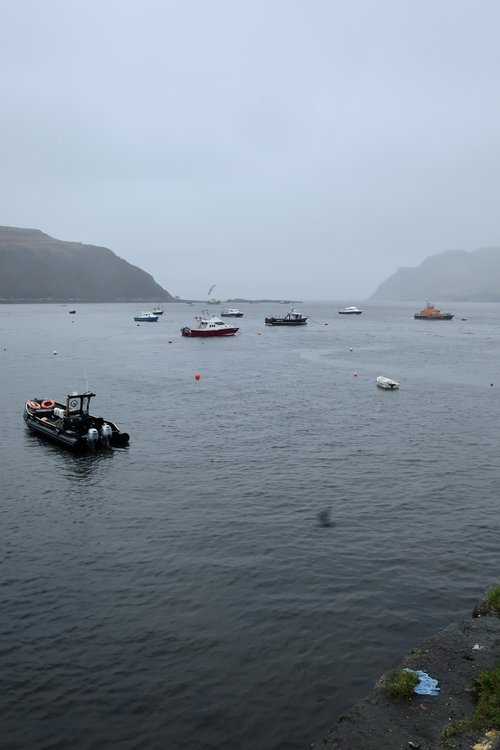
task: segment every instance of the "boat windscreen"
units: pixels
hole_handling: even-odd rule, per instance
[[[89,393],[81,394],[74,393],[67,396],[67,414],[89,414],[90,400],[96,394],[88,392]]]

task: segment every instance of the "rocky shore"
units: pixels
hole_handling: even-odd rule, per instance
[[[386,688],[393,672],[381,676],[372,693],[344,713],[323,739],[311,745],[314,750],[436,750],[500,750],[500,732],[473,729],[458,722],[472,718],[475,707],[473,692],[476,679],[482,671],[494,669],[500,661],[500,619],[486,602],[481,602],[474,610],[471,617],[451,625],[415,648],[405,657],[395,671],[405,668],[423,671],[438,681],[439,691],[438,695],[418,695],[414,693],[410,698],[390,697]],[[498,712],[500,721],[500,702]]]

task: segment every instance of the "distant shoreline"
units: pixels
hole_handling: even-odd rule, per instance
[[[100,304],[121,304],[126,303],[142,305],[147,304],[156,304],[156,302],[153,303],[150,299],[146,300],[142,299],[128,299],[106,300],[90,300],[68,299],[0,299],[0,304],[57,304],[61,305]],[[168,304],[180,302],[186,302],[183,300],[173,300],[171,301],[161,301],[161,304]]]
[[[54,299],[41,298],[39,299],[24,299],[20,298],[12,299],[4,299],[0,299],[0,304],[59,304],[63,305],[70,304],[116,304],[120,303],[141,304],[157,304],[150,299],[96,299],[92,300],[86,299],[70,299],[66,298]],[[228,304],[257,304],[261,303],[282,304],[301,304],[301,301],[270,299],[228,299],[220,302],[221,305]],[[177,299],[165,301],[160,300],[161,304],[175,304],[179,303],[204,305],[208,304],[206,300]],[[216,306],[212,302],[210,306]]]

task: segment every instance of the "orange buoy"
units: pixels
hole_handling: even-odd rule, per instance
[[[201,373],[196,373],[194,377],[195,377],[196,380],[200,380],[201,375],[199,374]]]
[[[47,399],[41,402],[41,407],[45,409],[50,409],[56,406],[54,401],[50,399]]]

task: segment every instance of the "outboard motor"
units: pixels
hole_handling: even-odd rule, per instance
[[[94,448],[96,445],[99,439],[99,433],[97,429],[95,428],[90,428],[87,433],[86,437],[87,443],[89,447]]]
[[[104,423],[101,428],[100,432],[101,440],[104,445],[109,446],[112,434],[112,428],[108,423]]]

